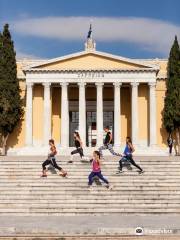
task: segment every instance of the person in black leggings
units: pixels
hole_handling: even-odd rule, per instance
[[[119,164],[119,171],[116,173],[122,173],[123,164],[121,163],[125,160],[124,159],[134,166],[138,169],[139,169],[139,174],[142,174],[144,172],[142,168],[138,165],[137,165],[133,159],[133,158],[132,154],[135,150],[132,144],[131,138],[129,137],[127,137],[126,140],[126,146],[124,150],[124,152],[122,156],[124,156],[120,159]]]
[[[171,134],[170,134],[167,140],[168,145],[169,149],[169,155],[171,156],[172,155],[173,141]]]
[[[56,146],[55,148],[54,140],[52,139],[49,140],[50,149],[50,153],[48,155],[48,159],[43,162],[42,167],[43,170],[42,177],[47,177],[46,171],[47,173],[46,166],[48,165],[52,165],[52,166],[60,171],[60,175],[64,177],[67,175],[67,171],[66,173],[62,168],[57,165],[56,161],[55,156],[57,153]]]
[[[67,163],[73,163],[73,155],[79,153],[79,154],[82,160],[83,158],[84,160],[84,155],[82,145],[82,143],[79,133],[75,131],[74,134],[74,142],[76,149],[71,152],[71,158],[69,162]]]

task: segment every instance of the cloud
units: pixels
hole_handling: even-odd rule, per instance
[[[16,53],[16,58],[17,60],[24,59],[38,59],[36,60],[41,59],[43,59],[35,55],[23,52],[24,51],[17,50]]]
[[[172,43],[175,35],[177,35],[180,39],[180,26],[176,25],[172,23],[155,19],[148,18],[128,17],[117,18],[111,17],[46,17],[42,18],[29,18],[21,20],[13,21],[12,26],[14,31],[20,34],[33,36],[63,40],[81,40],[85,39],[89,26],[90,20],[92,20],[93,26],[93,35],[96,41],[111,42],[126,42],[130,43],[137,44],[142,48],[151,51],[158,52],[163,54],[167,54]]]

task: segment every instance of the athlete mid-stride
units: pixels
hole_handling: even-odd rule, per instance
[[[115,152],[112,146],[112,141],[113,143],[112,138],[112,133],[110,131],[109,126],[106,126],[104,129],[104,130],[106,133],[106,135],[104,141],[104,145],[99,148],[99,150],[101,157],[103,157],[102,150],[104,150],[108,149],[112,155],[119,156],[121,156],[121,154]]]
[[[127,161],[134,166],[139,170],[139,174],[142,174],[144,172],[142,168],[138,165],[135,162],[133,158],[132,154],[135,150],[130,137],[126,137],[126,144],[123,155],[121,156],[124,156],[120,159],[119,164],[119,172],[118,170],[117,175],[118,173],[122,173],[123,172],[122,170],[123,166],[122,162],[125,161]]]
[[[67,172],[63,170],[60,166],[57,165],[55,157],[57,153],[56,147],[53,139],[50,139],[49,142],[50,147],[50,151],[48,155],[48,159],[43,162],[42,167],[43,171],[42,169],[42,177],[47,177],[47,172],[46,174],[47,170],[46,167],[47,165],[51,165],[55,168],[59,170],[61,176],[66,177],[67,173]]]
[[[105,185],[107,189],[112,189],[112,186],[109,185],[109,181],[102,175],[101,170],[100,155],[99,151],[94,151],[93,153],[93,157],[90,161],[92,164],[92,170],[88,177],[88,184],[89,190],[92,185],[94,180],[94,177],[96,177],[103,181],[106,185]]]
[[[70,161],[67,162],[69,163],[73,163],[73,156],[78,153],[80,155],[81,159],[81,160],[86,161],[84,160],[89,160],[89,158],[85,157],[83,151],[83,144],[80,137],[79,133],[76,131],[74,133],[74,144],[76,148],[76,149],[71,152],[71,157]]]

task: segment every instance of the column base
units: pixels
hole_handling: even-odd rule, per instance
[[[114,148],[120,148],[121,146],[121,144],[120,143],[116,143],[112,146],[114,146]]]
[[[48,153],[49,147],[39,146],[29,146],[31,147],[25,146],[27,147],[17,148],[12,148],[8,149],[7,154],[7,155],[16,156],[42,156],[46,157]],[[168,148],[164,148],[158,147],[156,144],[156,147],[142,146],[138,148],[135,148],[135,152],[132,154],[135,156],[169,156]],[[71,151],[75,149],[75,147],[71,147],[63,148],[57,145],[55,146],[57,146],[58,156],[70,156]],[[84,155],[87,156],[92,157],[93,151],[98,149],[98,147],[85,147],[83,148],[84,152]],[[114,150],[117,152],[122,153],[124,149],[124,145],[123,145],[119,147],[115,147],[114,145]],[[103,155],[108,157],[109,156],[111,157],[108,159],[112,159],[112,157],[111,153],[107,150],[105,150],[104,152],[103,150]],[[75,156],[79,159],[80,158],[79,155]]]
[[[133,145],[135,149],[136,152],[136,148],[137,149],[141,148],[141,144],[137,143],[133,143]]]
[[[152,148],[158,148],[157,144],[149,144],[149,147]]]

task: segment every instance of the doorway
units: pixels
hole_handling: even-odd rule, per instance
[[[94,147],[96,146],[97,138],[97,131],[96,112],[94,111],[88,111],[87,114],[87,131],[86,138],[87,146],[90,147]],[[114,133],[114,112],[112,111],[106,111],[104,112],[103,113],[103,127],[108,126],[109,126],[111,132]],[[104,135],[105,137],[105,132]]]

